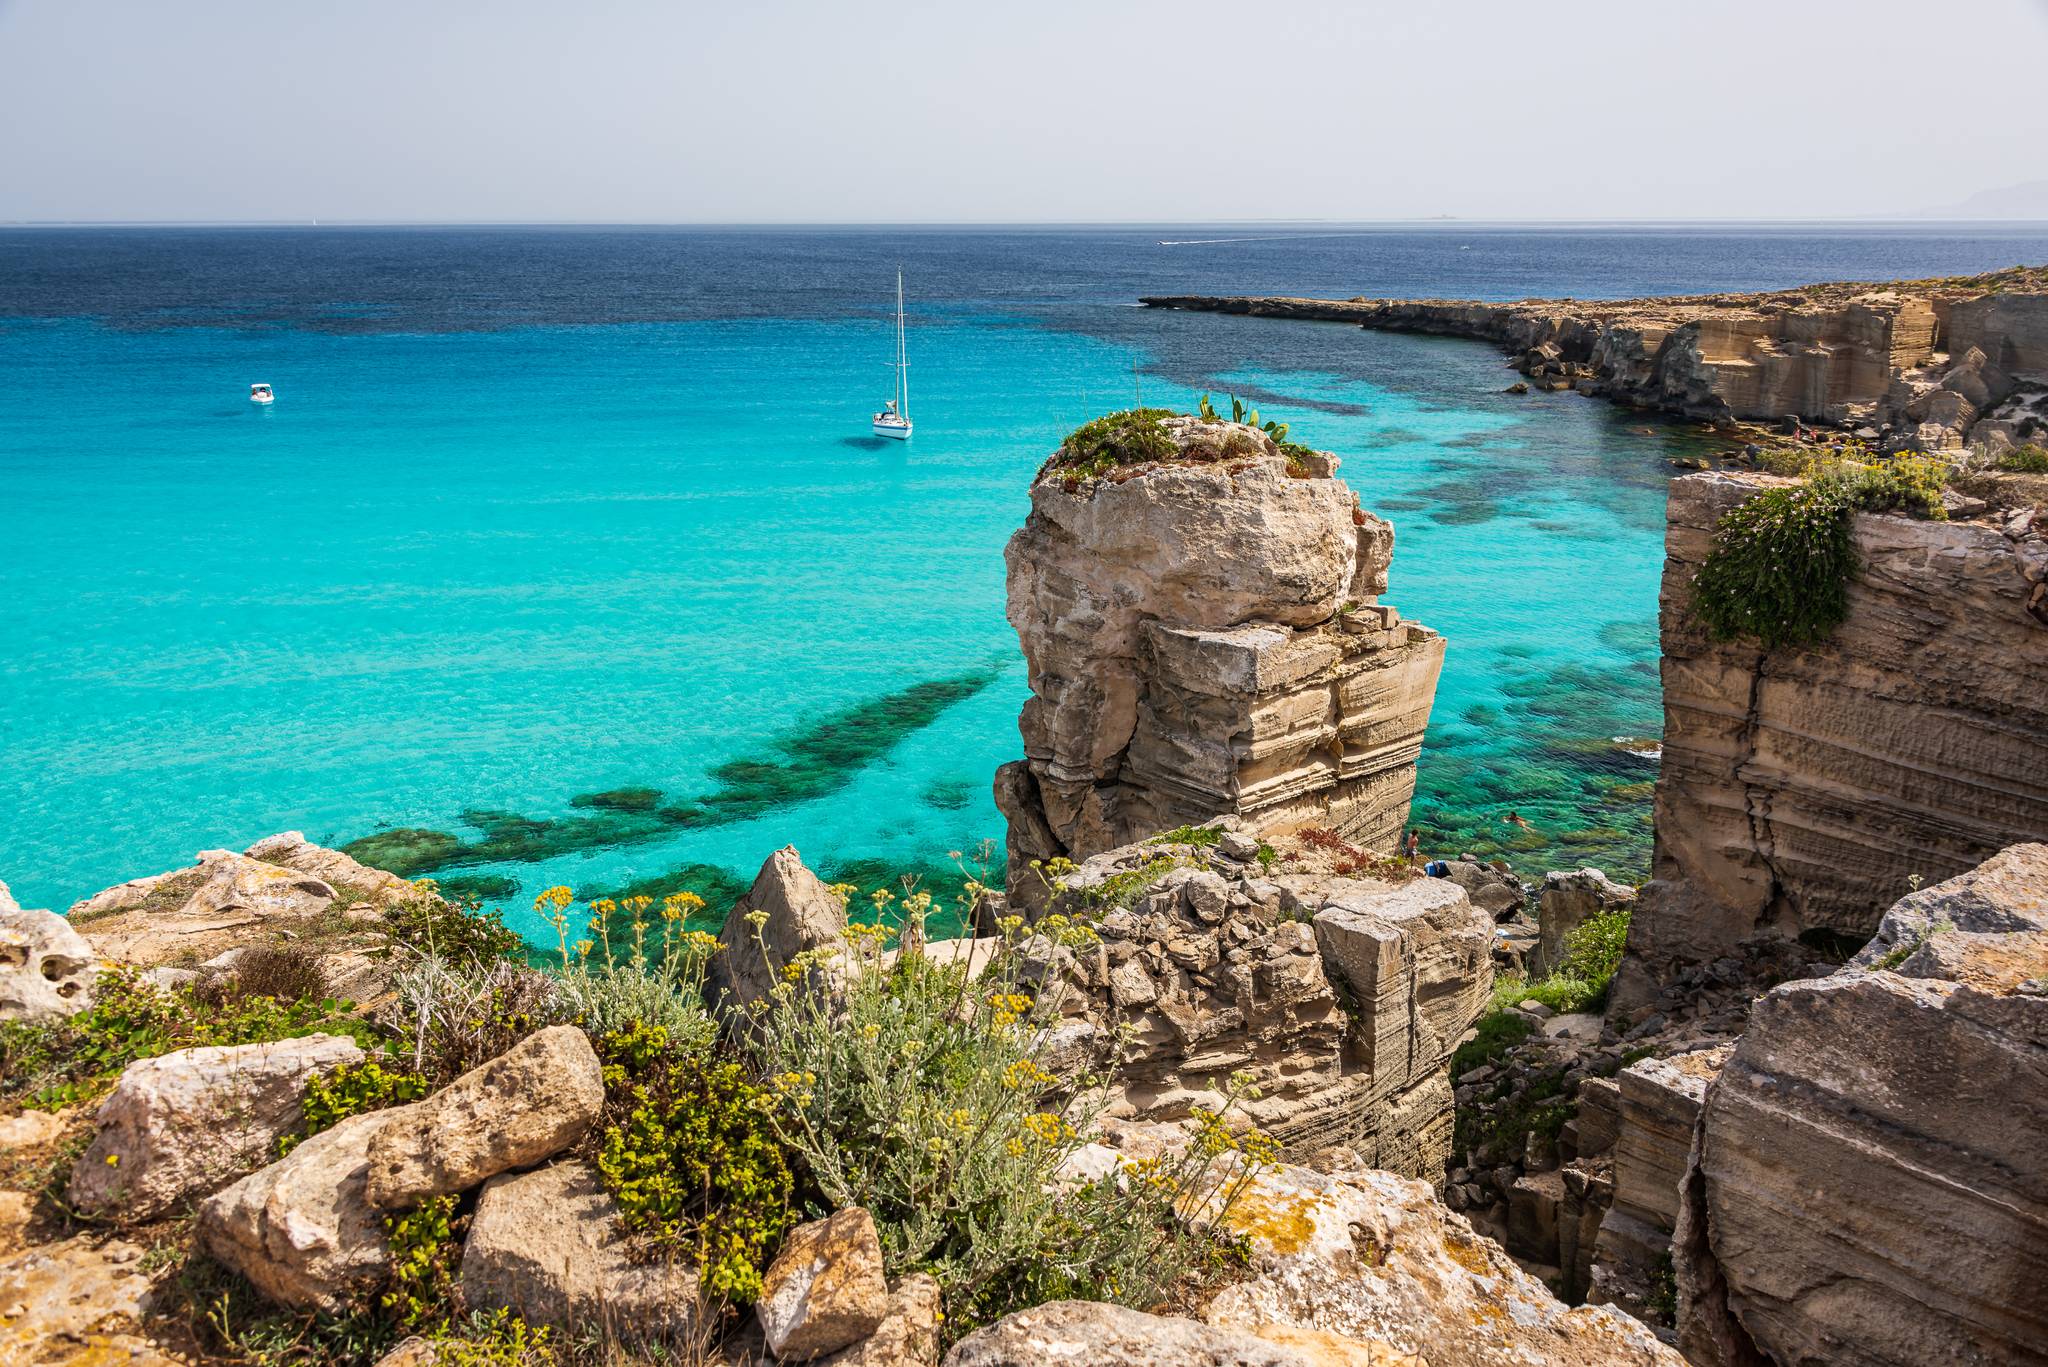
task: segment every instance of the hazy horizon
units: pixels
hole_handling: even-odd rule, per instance
[[[2020,222],[2048,219],[2048,182],[2026,179],[2048,134],[2036,73],[2048,45],[2048,0],[1958,0],[1939,27],[1975,34],[1967,136],[1930,104],[1921,118],[1903,76],[1927,64],[1925,9],[1901,0],[1870,0],[1846,23],[1833,9],[1733,0],[1710,11],[1591,0],[1568,21],[1504,0],[1416,11],[1307,0],[1246,19],[1224,0],[1049,1],[1026,12],[912,4],[852,6],[789,0],[718,12],[641,0],[595,0],[572,11],[535,0],[450,0],[427,8],[385,0],[304,11],[245,0],[0,0],[0,223],[788,226],[1565,224]]]

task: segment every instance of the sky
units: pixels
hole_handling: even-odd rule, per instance
[[[1507,0],[1040,0],[896,0],[345,0],[0,0],[0,221],[1050,222],[1458,219],[1796,219],[1903,215],[1958,204],[1995,217],[2003,204],[2039,204],[2048,162],[2048,0],[1582,0],[1566,7]]]

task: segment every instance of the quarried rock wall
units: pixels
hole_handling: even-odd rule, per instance
[[[1710,551],[1718,519],[1769,483],[1767,478],[1702,473],[1672,482],[1661,610],[1665,717],[1653,874],[1635,914],[1620,1000],[1646,1000],[1649,978],[1665,979],[1674,964],[1712,960],[1752,935],[1830,932],[1860,940],[1875,931],[1879,913],[1915,885],[1957,875],[2007,845],[2048,834],[2048,628],[2031,606],[2048,571],[2048,543],[2030,520],[1929,522],[1894,516],[1858,515],[1853,536],[1860,569],[1849,585],[1849,615],[1823,645],[1765,651],[1754,643],[1713,641],[1691,612],[1691,581]]]

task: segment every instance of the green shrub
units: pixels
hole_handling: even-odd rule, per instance
[[[1207,825],[1185,825],[1151,836],[1145,843],[1149,845],[1179,845],[1200,848],[1212,847],[1219,843],[1223,834],[1222,827]]]
[[[1054,458],[1055,467],[1083,476],[1100,476],[1117,467],[1172,459],[1178,452],[1177,445],[1162,425],[1162,420],[1176,415],[1169,409],[1145,408],[1111,413],[1079,427],[1064,440]]]
[[[488,1312],[474,1311],[428,1335],[435,1346],[434,1367],[555,1367],[560,1360],[549,1326],[531,1326],[509,1309],[499,1308]]]
[[[166,991],[148,982],[137,968],[117,966],[104,969],[95,983],[93,1005],[73,1017],[41,1025],[0,1024],[0,1095],[31,1109],[53,1110],[95,1098],[133,1061],[192,1047],[237,1045],[324,1032],[347,1034],[368,1045],[378,1041],[380,1033],[349,1013],[347,1003],[331,999],[284,1001],[261,995],[239,996],[220,1003],[203,1000],[189,985]]]
[[[354,1116],[422,1099],[433,1089],[427,1078],[420,1073],[387,1066],[388,1058],[374,1055],[357,1064],[344,1064],[330,1071],[309,1075],[302,1103],[302,1122],[299,1132],[279,1138],[279,1157],[289,1153],[297,1144]]]
[[[1931,457],[1901,456],[1872,465],[1846,460],[1815,467],[1804,485],[1769,489],[1731,510],[1717,525],[1714,546],[1693,581],[1695,613],[1717,640],[1753,638],[1768,649],[1815,644],[1829,636],[1847,614],[1847,584],[1858,569],[1853,544],[1853,513],[1897,511],[1934,520],[1945,518],[1940,494],[1951,467]]]
[[[426,895],[405,900],[385,913],[384,928],[392,940],[423,954],[449,962],[493,963],[501,960],[522,963],[528,961],[529,949],[523,938],[504,924],[500,910],[484,911],[478,903],[462,904],[443,900],[428,879]]]
[[[792,1223],[793,1180],[769,1120],[770,1100],[738,1063],[676,1048],[663,1028],[634,1023],[601,1038],[608,1102],[596,1163],[603,1182],[618,1202],[623,1226],[646,1236],[655,1248],[691,1257],[709,1294],[747,1305],[759,1297],[762,1267]]]
[[[388,1284],[379,1297],[379,1305],[393,1316],[400,1329],[415,1331],[446,1325],[457,1300],[462,1243],[455,1227],[458,1198],[451,1194],[430,1198],[413,1208],[383,1217],[391,1251],[391,1271]]]
[[[547,972],[502,961],[486,966],[474,961],[451,964],[429,956],[393,975],[391,984],[394,999],[385,1016],[401,1041],[394,1046],[411,1068],[438,1087],[500,1055],[536,1031],[572,1019],[562,985]]]
[[[586,937],[571,945],[568,939],[570,889],[556,886],[537,897],[535,907],[558,931],[556,976],[567,1011],[595,1036],[607,1034],[637,1023],[664,1028],[673,1047],[686,1052],[708,1049],[717,1037],[717,1025],[705,1008],[702,988],[708,964],[720,947],[716,936],[686,927],[689,918],[704,909],[703,898],[686,890],[663,898],[658,915],[650,915],[655,900],[645,895],[589,901]]]
[[[1057,994],[1034,998],[1026,957],[1007,947],[971,982],[964,969],[907,953],[885,968],[886,928],[854,926],[839,997],[780,986],[760,1014],[753,1040],[776,1103],[775,1125],[826,1209],[862,1205],[874,1215],[889,1273],[930,1270],[945,1290],[949,1339],[1025,1306],[1063,1297],[1151,1306],[1230,1259],[1235,1245],[1228,1237],[1189,1229],[1226,1229],[1229,1211],[1271,1148],[1260,1136],[1234,1136],[1222,1118],[1236,1098],[1221,1097],[1186,1156],[1144,1164],[1071,1190],[1056,1178],[1062,1164],[1084,1141],[1101,1100],[1093,1078],[1055,1078],[1047,1068],[1048,1027],[1059,1020]],[[1055,953],[1054,937],[1082,947],[1094,936],[1056,913],[1034,926],[1033,954]],[[1213,1158],[1232,1149],[1244,1154],[1231,1179],[1209,1187],[1197,1180]],[[906,922],[929,915],[929,898],[917,893],[900,910]],[[1022,927],[1005,920],[1013,946]],[[818,965],[798,963],[799,978]]]
[[[1534,1031],[1534,1023],[1525,1017],[1497,1008],[1480,1018],[1475,1024],[1475,1037],[1459,1045],[1453,1056],[1450,1069],[1453,1080],[1472,1070],[1494,1062]]]
[[[2048,450],[2037,444],[2027,444],[2004,452],[1998,459],[1997,468],[2002,471],[2024,473],[2048,473]]]
[[[191,984],[194,998],[211,1006],[226,1006],[256,996],[287,1003],[303,1000],[322,1000],[329,995],[328,979],[318,957],[308,951],[288,945],[255,945],[241,950],[230,969],[200,979]]]

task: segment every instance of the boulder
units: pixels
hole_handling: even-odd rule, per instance
[[[363,1051],[349,1038],[324,1034],[244,1046],[192,1048],[129,1064],[95,1115],[96,1137],[73,1167],[66,1198],[81,1213],[137,1223],[170,1213],[273,1160],[279,1139],[300,1127],[302,1097],[310,1074],[363,1060]]]
[[[2048,844],[2006,849],[1979,868],[1906,897],[1882,917],[1879,944],[1830,977],[1784,984],[1762,998],[1702,1105],[1675,1243],[1681,1344],[1697,1363],[1754,1361],[1866,1364],[2039,1361],[2048,1336],[2048,1106]]]
[[[544,1028],[420,1102],[391,1110],[369,1144],[366,1195],[372,1205],[387,1210],[411,1206],[433,1196],[464,1191],[504,1171],[533,1165],[570,1147],[596,1122],[604,1102],[603,1070],[587,1037],[579,1027],[563,1025]]]
[[[906,1275],[892,1293],[882,1321],[872,1335],[818,1361],[818,1367],[935,1367],[938,1358],[941,1299],[938,1281],[925,1273]]]
[[[1310,1360],[1294,1349],[1264,1340],[1245,1330],[1210,1326],[1196,1321],[1155,1315],[1111,1304],[1081,1301],[1058,1301],[1019,1311],[962,1339],[946,1356],[943,1367],[1308,1367]]]
[[[143,1269],[144,1249],[128,1241],[102,1241],[89,1234],[21,1251],[0,1260],[0,1362],[20,1367],[180,1367],[179,1360],[166,1354],[137,1332],[151,1307],[151,1280]]]
[[[731,910],[718,936],[720,948],[710,961],[705,998],[730,1013],[743,1013],[756,1003],[765,1001],[781,978],[782,969],[797,955],[814,951],[844,952],[845,904],[804,865],[795,846],[787,846],[768,857],[747,894]],[[811,983],[821,982],[823,974],[812,974]]]
[[[552,1326],[572,1342],[584,1330],[600,1330],[617,1339],[667,1346],[681,1344],[697,1325],[698,1277],[682,1265],[636,1260],[619,1221],[618,1208],[589,1165],[566,1160],[531,1172],[496,1176],[484,1185],[464,1247],[461,1265],[461,1297],[470,1310],[484,1311],[507,1306],[531,1324]]]
[[[1545,875],[1539,896],[1540,941],[1531,972],[1538,975],[1550,973],[1563,964],[1567,954],[1567,937],[1591,917],[1634,905],[1636,890],[1613,881],[1600,869],[1586,868],[1571,872],[1553,871]]]
[[[1521,882],[1509,870],[1469,859],[1447,861],[1449,881],[1466,890],[1472,902],[1498,921],[1509,920],[1522,910],[1526,902],[1526,892]]]
[[[66,919],[46,910],[25,910],[16,905],[0,883],[0,1021],[45,1022],[74,1015],[90,1004],[92,985],[99,971],[100,957]]]
[[[387,1110],[351,1117],[299,1144],[284,1158],[234,1183],[201,1204],[197,1225],[198,1241],[215,1259],[243,1275],[267,1298],[286,1307],[341,1313],[390,1274],[390,1250],[382,1213],[367,1200],[370,1143],[396,1112]]]
[[[385,909],[424,895],[419,887],[398,875],[363,864],[342,851],[325,848],[307,841],[300,831],[288,831],[258,841],[246,850],[248,858],[313,876],[334,888],[341,903],[366,902]]]
[[[825,1219],[804,1224],[792,1231],[766,1272],[756,1312],[769,1347],[779,1360],[804,1361],[843,1349],[875,1333],[892,1307],[878,1237],[869,1212],[851,1207]]]
[[[1683,1366],[1680,1358],[1643,1326],[1608,1307],[1568,1308],[1500,1248],[1439,1202],[1428,1184],[1347,1164],[1333,1151],[1326,1173],[1283,1163],[1263,1171],[1228,1215],[1231,1228],[1246,1239],[1253,1255],[1253,1275],[1220,1291],[1205,1313],[1210,1323],[1269,1336],[1273,1325],[1320,1330],[1425,1358],[1431,1367],[1490,1367],[1501,1362]]]

